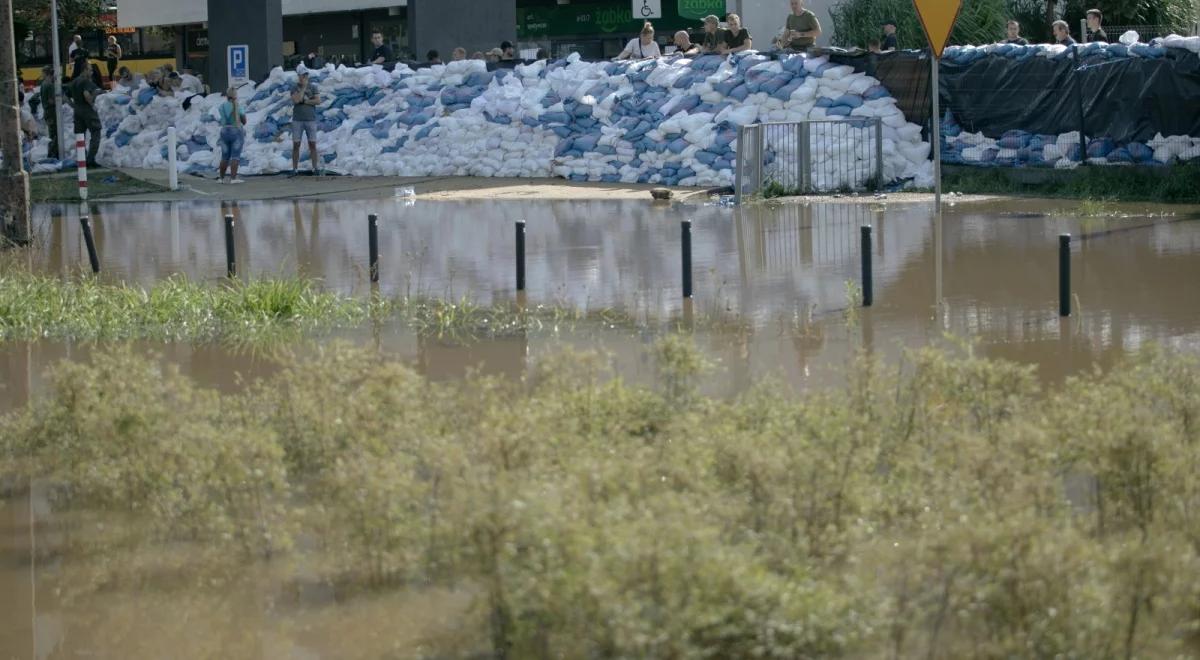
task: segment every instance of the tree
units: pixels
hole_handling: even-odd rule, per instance
[[[101,16],[106,13],[109,3],[102,0],[58,0],[59,30],[60,43],[65,46],[70,35],[81,30],[89,30],[103,27]],[[13,0],[14,43],[21,44],[30,33],[39,34],[47,34],[50,28],[50,0]],[[18,46],[18,58],[22,51]]]

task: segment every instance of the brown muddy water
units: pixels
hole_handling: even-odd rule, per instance
[[[527,302],[587,309],[619,309],[657,328],[692,321],[698,344],[715,360],[720,377],[711,379],[706,393],[728,397],[769,376],[798,389],[835,382],[840,369],[859,347],[893,359],[902,348],[935,344],[948,335],[972,340],[983,355],[1037,365],[1042,378],[1052,383],[1095,364],[1105,365],[1151,340],[1182,351],[1200,349],[1200,208],[1138,204],[1087,209],[1093,217],[1080,217],[1080,204],[1067,200],[1004,200],[948,205],[939,220],[925,204],[870,201],[725,207],[652,204],[632,201],[424,202],[386,200],[92,205],[91,211],[104,279],[146,286],[175,273],[214,282],[225,276],[223,213],[237,216],[235,240],[239,271],[245,278],[304,275],[347,295],[367,295],[367,214],[380,215],[381,294],[501,303],[515,299],[514,220],[527,220]],[[646,357],[656,333],[599,327],[537,330],[520,337],[456,345],[416,336],[403,326],[335,333],[355,343],[370,343],[413,364],[432,378],[455,378],[473,367],[518,377],[541,354],[569,346],[599,348],[611,354],[616,372],[637,383],[654,378]],[[36,270],[69,276],[88,264],[75,205],[43,205],[36,210],[38,245],[30,260]],[[8,385],[0,412],[39,389],[42,371],[59,359],[85,357],[92,347],[61,342],[0,344],[0,371]],[[149,346],[205,384],[223,388],[271,370],[271,362],[209,346]],[[874,226],[875,305],[847,325],[848,282],[860,282],[860,226]],[[1074,315],[1064,322],[1057,314],[1057,235],[1072,233]],[[681,293],[679,220],[693,219],[694,302],[685,306]]]
[[[568,347],[608,351],[616,373],[630,381],[654,384],[651,346],[664,326],[693,323],[697,344],[717,365],[704,391],[729,397],[768,377],[798,389],[839,382],[840,370],[860,347],[891,360],[903,349],[963,338],[973,341],[979,354],[1036,365],[1047,383],[1114,360],[1151,341],[1182,351],[1200,351],[1200,209],[1133,204],[1105,209],[1103,217],[1081,217],[1070,201],[1009,200],[948,206],[939,219],[927,205],[878,201],[747,206],[660,206],[639,202],[435,202],[369,201],[94,205],[92,211],[104,279],[146,286],[175,273],[214,283],[225,275],[223,212],[235,213],[240,273],[249,277],[302,275],[344,294],[367,295],[367,214],[380,214],[381,293],[504,302],[514,299],[514,220],[528,222],[528,302],[592,309],[617,308],[646,321],[645,329],[590,327],[531,330],[523,336],[456,344],[418,336],[400,325],[337,332],[328,338],[370,345],[409,362],[432,379],[460,378],[472,369],[519,378],[542,356]],[[417,656],[424,641],[456,639],[469,616],[473,593],[384,593],[345,599],[306,579],[304,566],[267,567],[236,578],[206,575],[202,584],[162,591],[137,585],[198,579],[190,567],[203,561],[204,547],[104,552],[69,561],[55,552],[65,533],[85,534],[109,519],[62,520],[36,483],[30,494],[0,501],[0,658],[119,657],[323,658]],[[47,368],[61,360],[86,360],[105,345],[60,341],[0,343],[0,414],[20,406],[43,390]],[[276,370],[272,359],[212,345],[142,344],[203,384],[227,391]],[[37,246],[30,257],[34,270],[71,276],[87,263],[74,204],[36,209]],[[874,226],[875,306],[848,317],[847,282],[859,282],[859,234],[862,224]],[[1076,314],[1063,321],[1057,314],[1057,235],[1071,232]],[[688,307],[681,298],[678,222],[693,219],[695,301]],[[128,586],[91,584],[115,562],[135,577]],[[0,483],[0,491],[25,492],[24,485]],[[478,640],[463,639],[463,648],[478,648]],[[77,593],[61,585],[80,583]]]

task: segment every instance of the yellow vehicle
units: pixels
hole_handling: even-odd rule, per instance
[[[149,58],[132,58],[120,60],[120,66],[125,66],[135,73],[145,74],[165,64],[175,65],[176,61],[174,57],[151,57]],[[28,90],[42,78],[42,64],[21,67],[20,72]],[[90,58],[90,62],[98,66],[105,80],[108,80],[105,60],[98,58]],[[68,66],[64,57],[63,66]]]

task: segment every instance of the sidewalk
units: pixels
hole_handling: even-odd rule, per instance
[[[296,199],[367,199],[396,196],[401,189],[412,188],[419,199],[444,201],[467,200],[515,200],[519,199],[576,200],[650,199],[649,191],[660,186],[637,184],[578,183],[559,179],[534,179],[455,177],[405,177],[299,176],[292,178],[282,175],[248,177],[242,185],[219,184],[216,180],[188,175],[179,175],[180,190],[133,194],[108,198],[105,202],[145,202],[202,200],[233,201]],[[168,181],[166,170],[121,169],[128,176],[166,188]],[[706,189],[673,187],[675,201],[707,199]]]

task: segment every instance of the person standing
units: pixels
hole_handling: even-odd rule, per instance
[[[730,13],[727,17],[727,28],[724,34],[724,52],[731,54],[741,52],[752,49],[753,44],[751,36],[747,29],[743,27],[740,22],[740,17],[735,13]]]
[[[55,71],[52,65],[47,65],[42,68],[43,76],[39,91],[43,113],[50,141],[47,155],[51,158],[59,159],[59,138],[58,123],[59,109],[56,103],[55,92],[55,83],[54,79]]]
[[[637,39],[631,39],[615,60],[635,59],[640,60],[661,57],[661,52],[657,43],[654,39],[655,34],[653,26],[648,20],[643,26]]]
[[[1052,32],[1055,40],[1058,45],[1069,46],[1077,45],[1075,41],[1069,34],[1069,28],[1066,22],[1062,20],[1057,20],[1052,25]]]
[[[82,41],[82,36],[77,34],[72,36],[72,40],[68,47],[67,55],[68,61],[73,61],[75,51],[81,47]]]
[[[882,22],[883,36],[880,45],[881,52],[886,52],[898,50],[898,40],[896,34],[897,27],[894,20],[889,19]]]
[[[375,47],[369,62],[372,64],[382,65],[393,60],[394,56],[392,50],[384,42],[384,38],[381,32],[377,31],[372,33],[372,43]]]
[[[74,115],[74,129],[76,134],[83,134],[90,133],[86,159],[87,167],[97,167],[96,158],[102,137],[102,128],[99,116],[94,106],[95,98],[103,92],[95,83],[91,75],[81,75],[71,82],[70,93]]]
[[[1097,7],[1086,11],[1087,37],[1088,43],[1097,41],[1107,43],[1109,39],[1102,26],[1102,13]]]
[[[87,50],[83,48],[77,48],[73,53],[71,63],[71,72],[70,79],[73,80],[85,75],[90,75],[90,69],[89,54]]]
[[[119,44],[115,35],[109,35],[105,53],[105,58],[110,84],[115,84],[116,75],[123,52],[122,48]]]
[[[803,0],[790,0],[791,13],[787,17],[785,28],[781,41],[781,47],[798,51],[806,50],[814,45],[816,40],[822,33],[819,22],[815,14],[804,7]]]
[[[317,175],[320,171],[317,137],[316,106],[320,104],[321,100],[317,86],[310,82],[309,72],[305,71],[298,72],[298,80],[290,96],[294,105],[292,127],[293,148],[292,153],[292,175],[297,174],[300,157],[302,138],[307,137],[310,153],[312,173]]]
[[[1004,43],[1023,46],[1028,45],[1028,41],[1024,38],[1020,36],[1020,24],[1015,20],[1008,20],[1006,28],[1006,35],[1007,37]]]
[[[229,184],[239,184],[244,182],[238,176],[240,157],[244,142],[246,118],[244,112],[238,105],[237,92],[236,87],[229,87],[225,93],[227,100],[219,107],[220,125],[220,131],[219,138],[222,151],[222,156],[219,166],[219,182],[225,181],[226,169],[230,172]]]

